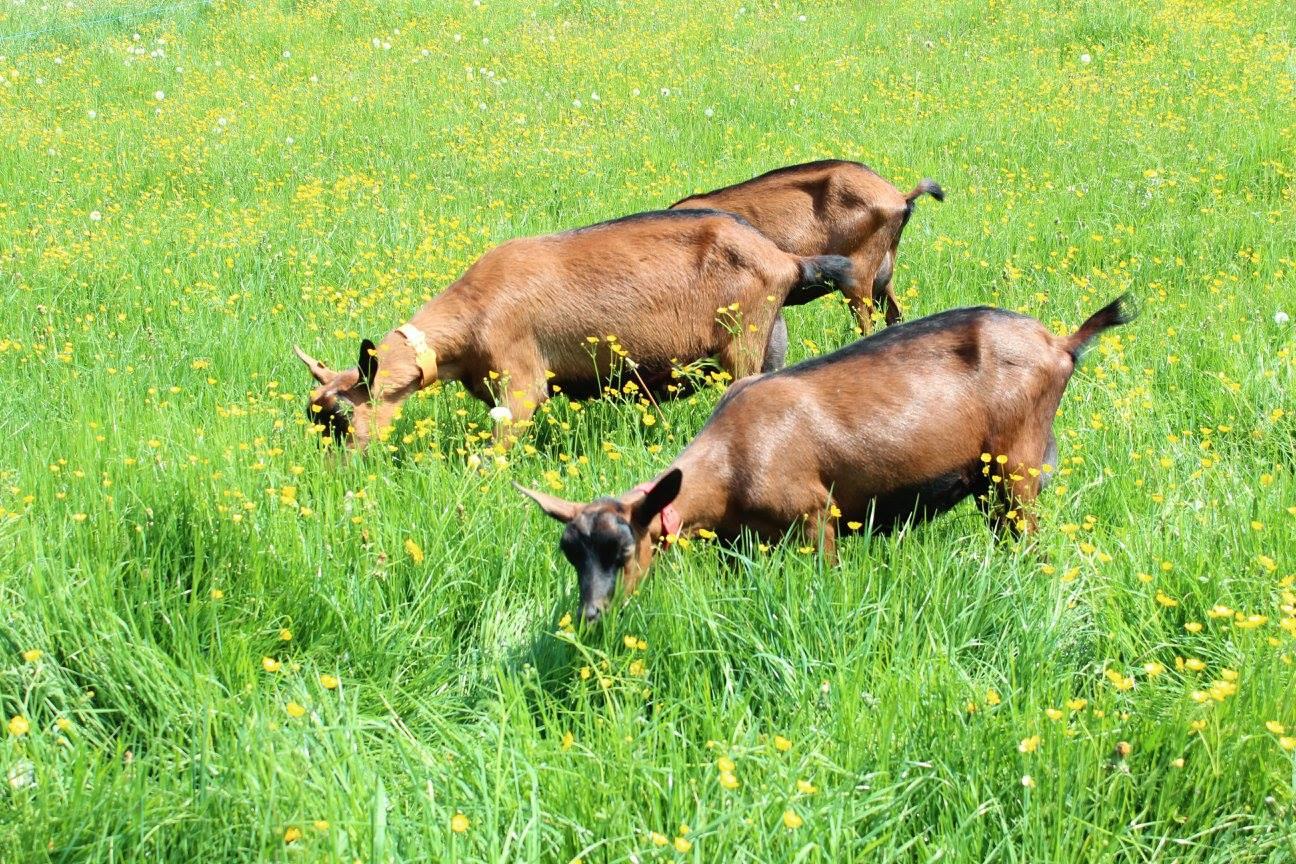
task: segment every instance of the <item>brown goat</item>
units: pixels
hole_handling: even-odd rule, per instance
[[[856,316],[862,333],[868,335],[875,303],[883,309],[888,326],[900,320],[901,310],[891,284],[899,242],[917,199],[926,193],[943,202],[944,193],[936,182],[925,178],[906,196],[862,163],[839,160],[824,160],[780,168],[741,183],[680,200],[672,208],[708,208],[732,212],[742,216],[784,250],[800,255],[836,254],[851,258],[855,280],[851,286],[840,286]],[[794,291],[787,305],[799,305],[815,298]],[[785,338],[786,326],[780,318],[776,325],[776,340]]]
[[[442,293],[428,302],[405,324],[388,333],[377,346],[364,339],[356,367],[337,373],[298,349],[294,349],[320,385],[310,396],[309,417],[324,429],[361,447],[392,423],[403,400],[435,381],[458,380],[481,401],[506,406],[511,422],[526,422],[555,385],[574,392],[595,392],[622,358],[628,358],[644,381],[669,381],[673,366],[712,356],[735,380],[760,370],[777,312],[790,292],[825,293],[850,282],[851,261],[839,256],[800,256],[785,252],[737,216],[716,211],[680,210],[647,213],[557,234],[511,240],[486,253]]]
[[[1133,316],[1122,297],[1097,312],[1069,337],[1055,336],[1032,317],[986,307],[952,310],[891,328],[834,352],[774,373],[742,380],[729,389],[701,431],[661,477],[618,498],[602,498],[583,505],[519,487],[550,516],[566,524],[560,548],[577,569],[583,616],[592,622],[606,609],[623,569],[625,592],[632,593],[652,560],[654,545],[662,536],[708,529],[729,540],[748,530],[765,539],[796,531],[833,561],[838,530],[865,527],[881,531],[942,512],[975,495],[998,529],[1017,533],[1035,530],[1029,507],[1038,493],[1047,460],[1057,458],[1051,424],[1083,346],[1105,329],[1127,322]]]

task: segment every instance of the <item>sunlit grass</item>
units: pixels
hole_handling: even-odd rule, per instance
[[[1295,385],[1296,57],[1285,3],[900,4],[645,3],[213,4],[106,23],[123,5],[25,3],[0,7],[0,382],[7,397],[0,494],[0,860],[599,861],[1290,861],[1295,855],[1296,597]],[[946,203],[921,202],[902,243],[896,286],[911,317],[982,302],[1025,311],[1061,333],[1125,290],[1142,300],[1143,317],[1097,344],[1070,385],[1058,424],[1062,454],[1032,550],[996,544],[971,505],[894,538],[845,540],[838,569],[792,546],[724,548],[699,540],[661,555],[640,595],[591,634],[570,630],[573,580],[552,524],[513,492],[513,479],[578,499],[623,491],[661,470],[703,423],[721,390],[657,406],[638,398],[548,405],[507,455],[493,449],[486,407],[452,386],[413,399],[385,446],[354,460],[317,446],[303,412],[309,380],[289,346],[343,366],[497,242],[657,207],[783,164],[828,156],[862,159],[904,189],[926,175],[943,183]],[[789,312],[794,361],[854,339],[848,311],[834,297]]]

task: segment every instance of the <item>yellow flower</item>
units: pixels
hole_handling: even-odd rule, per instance
[[[717,534],[713,531],[703,528],[699,528],[696,532],[699,537],[709,540],[717,538]]]
[[[1290,751],[1296,749],[1296,737],[1284,736],[1279,738],[1280,746],[1285,750]]]
[[[65,717],[59,717],[55,722],[56,727],[61,731],[66,732],[72,728],[72,724],[70,720]]]
[[[665,847],[670,841],[666,836],[658,832],[653,831],[650,835],[651,840],[654,845],[658,847]]]
[[[995,706],[1001,703],[1001,696],[995,689],[991,688],[987,690],[985,699],[987,704],[991,706]]]
[[[330,823],[326,820],[321,819],[313,821],[313,826],[317,831],[324,832],[328,831],[330,827]]]
[[[1026,754],[1033,753],[1038,749],[1042,738],[1038,735],[1034,735],[1020,741],[1018,747],[1019,752]]]
[[[1184,624],[1184,629],[1189,632],[1195,634],[1201,632],[1203,625],[1198,622],[1188,622]]]
[[[8,722],[7,727],[9,734],[15,737],[19,737],[28,733],[30,729],[30,724],[24,716],[20,715],[15,715]]]
[[[1155,596],[1156,601],[1161,605],[1167,607],[1174,607],[1178,605],[1178,601],[1168,596],[1162,591],[1158,591]]]
[[[856,531],[862,528],[862,522],[851,520],[846,523],[848,528],[853,531]]]
[[[719,776],[719,782],[722,787],[728,790],[734,790],[740,787],[740,782],[732,772],[726,771],[722,771]]]
[[[213,588],[210,592],[210,596],[212,600],[219,600],[224,597],[224,593],[221,589]]]
[[[561,742],[561,749],[565,751],[570,749],[574,743],[574,735],[570,730],[564,733]]]
[[[1207,723],[1205,719],[1198,719],[1190,722],[1189,726],[1192,733],[1199,733],[1206,728]]]
[[[285,705],[285,711],[294,719],[302,717],[306,714],[306,708],[297,702],[295,701],[291,701]]]
[[[774,744],[777,750],[781,752],[786,752],[790,750],[793,745],[790,740],[777,734],[774,738]]]
[[[1133,678],[1122,675],[1114,669],[1109,668],[1103,673],[1118,691],[1127,691],[1133,688],[1134,684]]]
[[[1050,707],[1045,709],[1045,713],[1048,719],[1055,722],[1061,720],[1064,714],[1061,710]]]
[[[716,765],[719,772],[732,772],[737,768],[735,764],[728,756],[721,756],[717,761]]]
[[[412,539],[406,539],[404,542],[404,548],[416,565],[422,564],[425,556],[420,546]]]
[[[283,837],[283,842],[286,844],[290,844],[296,842],[302,837],[302,833],[301,829],[295,826],[291,826],[285,830]]]
[[[464,833],[470,828],[471,823],[467,816],[461,813],[457,813],[450,819],[450,826],[453,832],[458,833]]]
[[[1153,677],[1160,675],[1165,671],[1164,665],[1158,662],[1152,661],[1143,665],[1143,669],[1146,674]]]
[[[1266,727],[1271,733],[1282,736],[1286,731],[1284,725],[1274,720],[1266,721]]]
[[[43,652],[38,649],[33,649],[22,652],[22,657],[26,662],[33,663],[39,660],[43,656]]]
[[[291,641],[293,637],[292,631],[287,628],[282,628],[279,632],[279,637],[281,641]]]
[[[340,683],[338,678],[330,674],[321,674],[319,677],[319,682],[324,688],[329,690],[336,689]]]
[[[682,854],[688,853],[692,848],[692,843],[683,836],[679,836],[674,839],[673,845],[676,851]]]
[[[803,818],[790,808],[783,813],[782,820],[785,827],[790,830],[794,830],[800,828],[804,823]]]
[[[281,667],[280,661],[267,656],[262,658],[262,668],[268,673],[278,672]]]
[[[1184,664],[1186,668],[1192,671],[1201,671],[1206,668],[1206,664],[1201,660],[1197,658],[1188,658]]]
[[[797,790],[802,794],[808,795],[816,793],[819,790],[811,782],[800,778],[796,783]]]
[[[1079,711],[1086,707],[1087,703],[1087,700],[1082,698],[1071,698],[1073,699],[1068,699],[1066,703],[1068,708],[1073,711]]]

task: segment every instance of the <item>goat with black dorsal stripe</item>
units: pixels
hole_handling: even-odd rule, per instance
[[[850,258],[854,268],[854,282],[839,288],[850,304],[863,334],[869,333],[874,306],[882,308],[888,326],[901,320],[901,310],[892,283],[901,235],[912,214],[916,201],[925,194],[943,202],[945,194],[937,182],[924,178],[906,195],[862,163],[831,159],[783,167],[737,184],[685,198],[671,206],[679,208],[708,207],[740,215],[786,251],[802,255],[835,254]],[[818,295],[793,291],[786,305],[801,305]],[[786,326],[781,317],[775,324],[775,340],[786,340]]]
[[[834,352],[774,373],[743,379],[729,389],[703,428],[660,477],[620,497],[580,504],[519,487],[549,515],[565,524],[560,548],[578,571],[582,612],[587,621],[596,620],[609,605],[619,578],[626,593],[632,593],[651,562],[655,543],[665,534],[687,534],[704,528],[730,540],[746,529],[769,540],[796,530],[834,561],[838,527],[866,526],[879,531],[944,512],[969,496],[976,496],[998,530],[1017,533],[1035,530],[1030,507],[1040,489],[1045,462],[1056,458],[1052,427],[1059,404],[1083,347],[1103,330],[1131,321],[1133,310],[1123,297],[1093,314],[1072,336],[1057,337],[1032,317],[986,307],[953,310],[893,327]]]
[[[678,210],[645,213],[566,232],[508,241],[486,253],[450,286],[377,344],[362,340],[357,366],[337,373],[298,348],[297,353],[319,385],[311,394],[308,417],[336,437],[360,447],[391,424],[403,400],[436,381],[456,380],[488,404],[498,400],[514,422],[526,422],[555,385],[576,393],[595,393],[623,356],[634,362],[639,375],[649,383],[670,381],[671,367],[712,356],[735,379],[763,370],[777,312],[792,291],[820,295],[851,283],[851,261],[839,256],[799,256],[784,251],[734,213],[706,210]],[[616,335],[616,346],[601,338]]]

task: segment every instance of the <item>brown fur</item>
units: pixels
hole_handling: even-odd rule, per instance
[[[853,521],[880,531],[945,511],[967,496],[976,496],[998,530],[1021,534],[1036,528],[1030,509],[1040,487],[1058,405],[1085,341],[1133,317],[1120,299],[1094,314],[1072,337],[1056,337],[1034,318],[985,307],[955,310],[895,327],[834,352],[776,373],[749,378],[731,387],[703,428],[651,490],[581,505],[523,489],[550,515],[567,523],[563,548],[579,541],[599,547],[617,513],[629,522],[624,587],[631,591],[645,573],[659,529],[654,516],[670,504],[685,534],[704,528],[731,539],[747,530],[770,540],[794,531],[834,560],[836,534]],[[582,596],[588,617],[597,617],[608,598]]]
[[[595,391],[614,366],[614,352],[606,340],[591,344],[586,337],[617,335],[619,345],[646,378],[668,379],[672,365],[712,357],[736,379],[760,370],[776,314],[790,292],[828,274],[838,282],[849,281],[849,261],[789,254],[730,213],[664,210],[573,231],[508,241],[485,254],[446,290],[423,306],[408,322],[423,332],[436,357],[431,379],[459,381],[483,402],[507,406],[516,424],[528,420],[554,384],[577,391]],[[349,435],[358,447],[391,424],[401,403],[425,384],[409,339],[393,329],[372,352],[364,342],[357,367],[338,373],[298,349],[298,354],[320,385],[311,396],[311,414],[318,424]],[[736,303],[742,324],[735,328],[718,310]],[[346,422],[338,409],[353,405],[353,418]]]
[[[901,309],[894,291],[892,278],[901,235],[917,198],[926,193],[943,201],[943,191],[933,181],[924,179],[907,196],[861,163],[837,160],[827,160],[782,168],[738,184],[684,199],[671,206],[678,208],[712,208],[739,214],[783,249],[798,255],[835,254],[852,259],[855,285],[841,288],[858,320],[861,333],[868,334],[875,304],[883,308],[887,325],[901,320]],[[792,306],[801,301],[793,295]]]

